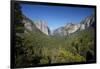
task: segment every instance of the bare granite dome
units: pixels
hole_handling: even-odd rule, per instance
[[[53,31],[53,35],[58,35],[63,36],[64,35],[68,35],[77,31],[80,31],[90,27],[93,25],[96,25],[94,24],[95,20],[95,19],[93,15],[87,17],[79,23],[69,23],[62,27],[58,28],[57,29]]]

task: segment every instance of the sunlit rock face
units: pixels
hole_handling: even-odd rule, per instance
[[[39,20],[33,21],[28,18],[24,16],[23,17],[23,21],[25,29],[26,34],[28,32],[26,31],[36,32],[37,29],[44,33],[44,34],[49,35],[50,34],[50,30],[48,26],[46,21]]]
[[[24,23],[24,32],[27,33],[28,33],[28,31],[34,32],[34,30],[35,32],[37,28],[35,26],[32,20],[31,20],[25,16],[23,14],[23,18],[22,23]]]
[[[49,29],[46,21],[38,20],[39,21],[34,21],[35,26],[42,32],[47,35],[51,34],[50,33],[50,30]]]
[[[81,24],[80,29],[81,30],[83,30],[89,27],[91,27],[94,23],[95,25],[94,21],[95,23],[95,19],[94,15],[92,15],[87,17],[79,23]]]
[[[87,17],[79,23],[69,23],[62,27],[58,28],[57,29],[53,31],[53,35],[58,35],[63,36],[68,35],[77,31],[80,31],[95,25],[94,21],[95,23],[95,20],[94,15],[92,15]]]
[[[69,33],[68,34],[76,32],[80,27],[80,24],[73,24],[71,23],[65,26],[65,30]]]
[[[72,33],[83,30],[92,26],[95,27],[95,20],[94,15],[90,15],[92,16],[89,16],[84,19],[79,23],[67,23],[67,24],[52,31],[52,35],[58,35],[63,36],[70,35]],[[42,20],[35,20],[33,21],[28,18],[24,16],[23,17],[23,21],[25,28],[25,32],[27,32],[27,30],[30,31],[35,32],[33,31],[37,31],[37,29],[41,31],[43,33],[47,35],[51,35],[51,32],[46,21]]]
[[[75,32],[80,28],[80,24],[74,24],[70,23],[66,25],[55,30],[54,29],[54,33],[52,34],[57,35],[57,34],[63,36],[64,34],[64,36],[67,35],[68,35]]]
[[[61,28],[57,28],[57,29],[53,31],[53,35],[58,35],[62,36],[67,35],[67,33],[64,28],[65,27],[59,27]]]

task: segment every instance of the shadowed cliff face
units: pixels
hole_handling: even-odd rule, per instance
[[[92,26],[95,25],[94,21],[95,23],[95,19],[93,15],[92,15],[87,17],[78,24],[72,23],[70,23],[62,27],[58,28],[57,29],[53,31],[53,35],[58,35],[63,36],[68,35],[75,32],[83,30]]]

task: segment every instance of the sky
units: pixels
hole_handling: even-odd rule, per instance
[[[39,5],[25,4],[21,4],[21,9],[23,14],[29,18],[34,21],[35,20],[42,20],[47,22],[48,26],[51,30],[53,30],[60,27],[65,25],[69,23],[80,23],[80,20],[81,22],[84,18],[85,20],[85,17],[90,16],[94,11],[94,9],[92,8],[84,8],[80,7],[82,8],[78,7],[72,7],[58,6],[53,6]]]

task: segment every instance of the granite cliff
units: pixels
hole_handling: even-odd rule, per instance
[[[78,31],[80,31],[95,25],[95,20],[94,15],[90,15],[92,16],[89,16],[84,19],[79,23],[73,23],[75,22],[71,23],[68,23],[64,26],[58,28],[52,31],[52,34],[51,33],[51,32],[48,26],[46,21],[42,20],[35,20],[33,21],[28,18],[25,16],[23,16],[23,21],[25,28],[25,32],[32,31],[33,32],[38,30],[47,35],[56,35],[64,36],[69,35]]]
[[[32,32],[36,32],[37,30],[42,32],[47,35],[49,35],[50,31],[49,26],[48,28],[47,22],[40,20],[33,21],[28,18],[25,16],[23,16],[23,21],[25,29],[25,32],[31,31]]]
[[[62,27],[58,28],[57,29],[53,31],[53,35],[58,35],[62,36],[69,35],[75,32],[80,31],[95,25],[95,20],[94,15],[92,15],[87,17],[79,23],[69,23],[66,25]]]

